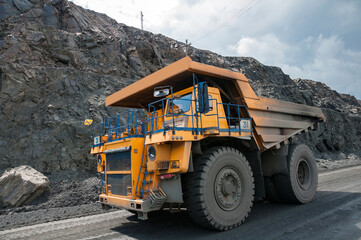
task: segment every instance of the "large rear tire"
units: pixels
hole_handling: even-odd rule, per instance
[[[289,203],[308,203],[313,199],[317,189],[318,181],[318,174],[316,161],[312,152],[307,146],[303,144],[293,145],[290,146],[287,158],[288,170],[288,175],[275,175],[274,178],[277,190],[279,194],[282,201]]]
[[[231,229],[241,224],[250,213],[254,198],[254,181],[251,168],[247,160],[238,150],[228,147],[215,147],[207,151],[195,164],[195,171],[189,176],[191,181],[185,181],[188,183],[186,197],[186,205],[190,216],[196,223],[204,227],[217,230],[226,230]]]

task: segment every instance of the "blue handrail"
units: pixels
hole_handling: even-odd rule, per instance
[[[147,121],[145,119],[145,114],[144,110],[140,109],[132,109],[103,120],[101,123],[92,125],[91,132],[91,137],[93,140],[97,137],[102,138],[100,137],[108,135],[108,141],[115,141],[123,138],[138,137],[144,137],[146,132],[146,126]],[[104,144],[101,140],[96,144],[93,143],[92,147]],[[125,124],[121,122],[125,120]]]
[[[212,106],[216,108],[215,113],[200,113],[197,111],[198,103],[197,94],[198,80],[194,74],[193,79],[194,84],[191,99],[182,99],[182,101],[189,101],[190,110],[186,112],[175,113],[174,108],[174,102],[173,91],[171,91],[171,95],[166,98],[160,99],[148,104],[148,114],[146,115],[145,111],[141,109],[131,109],[109,118],[105,119],[99,124],[92,125],[91,134],[93,141],[93,147],[103,145],[102,136],[108,136],[107,142],[115,141],[126,138],[152,136],[152,134],[162,132],[164,134],[169,130],[174,131],[179,130],[190,131],[194,134],[202,134],[205,129],[203,128],[202,117],[215,116],[215,127],[220,132],[229,132],[227,133],[237,132],[240,134],[243,132],[252,132],[252,125],[247,129],[242,129],[241,120],[250,120],[250,125],[252,122],[246,106],[227,103],[218,103],[217,99],[211,98]],[[176,126],[176,121],[179,116],[188,117],[191,121],[190,126]],[[220,120],[224,118],[227,123],[228,127],[224,128],[220,128]],[[219,108],[224,110],[225,116],[220,115]],[[162,126],[158,126],[158,119],[161,119]],[[167,119],[172,122],[166,126]],[[94,141],[97,136],[99,141]]]

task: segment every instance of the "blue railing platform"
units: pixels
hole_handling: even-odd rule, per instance
[[[99,124],[92,125],[91,132],[91,138],[93,139],[93,143],[92,147],[99,146],[104,144],[103,137],[107,138],[106,142],[116,141],[122,139],[126,138],[139,137],[145,137],[146,129],[146,118],[145,111],[141,109],[131,109],[114,116],[105,119]]]

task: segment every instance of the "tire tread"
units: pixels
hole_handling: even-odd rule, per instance
[[[195,172],[187,176],[187,181],[185,181],[188,185],[186,188],[185,199],[188,212],[191,218],[198,224],[206,228],[223,231],[231,229],[238,226],[243,223],[248,216],[251,210],[253,204],[254,194],[254,183],[253,174],[249,163],[239,151],[233,148],[227,147],[213,147],[206,152],[201,158],[194,162],[194,166]],[[251,174],[252,178],[252,202],[247,210],[246,214],[243,219],[239,222],[229,226],[226,226],[216,222],[216,220],[210,216],[209,212],[204,202],[204,193],[205,179],[213,161],[215,161],[218,156],[228,152],[234,153],[243,157],[247,167]]]

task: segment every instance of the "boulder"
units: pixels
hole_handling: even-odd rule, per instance
[[[39,196],[44,192],[49,189],[49,182],[48,178],[41,173],[31,167],[26,165],[24,165],[11,169],[7,169],[0,178],[0,205],[5,206],[13,206],[17,207],[30,202]]]

